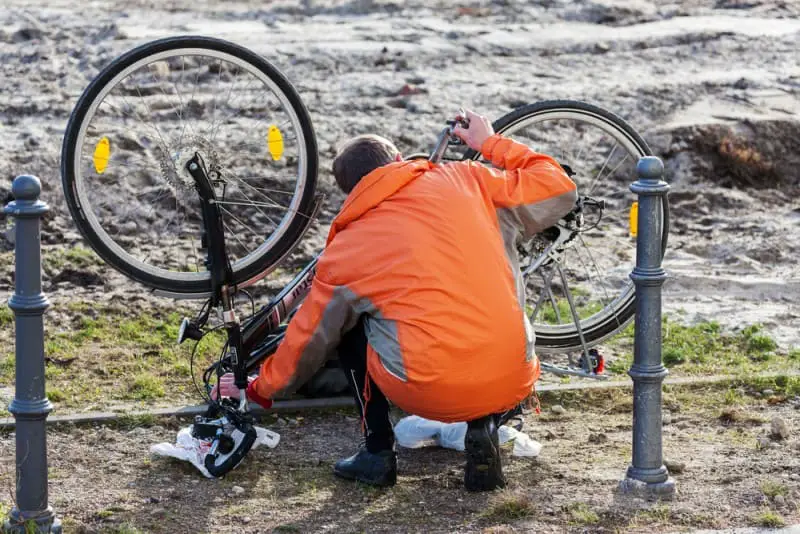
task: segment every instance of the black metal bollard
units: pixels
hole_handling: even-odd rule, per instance
[[[669,190],[669,186],[662,178],[664,168],[661,159],[652,156],[639,159],[637,166],[638,179],[630,188],[639,198],[636,266],[630,276],[636,287],[636,304],[634,350],[634,362],[629,372],[633,382],[633,411],[632,462],[620,487],[625,492],[640,492],[665,497],[673,496],[676,485],[663,463],[662,450],[662,383],[668,372],[662,363],[662,347],[661,320],[662,314],[661,287],[667,276],[661,265],[662,225],[662,200]]]
[[[5,207],[5,213],[15,218],[15,292],[9,301],[9,307],[15,312],[15,348],[16,368],[15,397],[8,409],[16,419],[16,504],[2,530],[7,533],[62,533],[61,525],[48,503],[48,471],[45,420],[52,407],[45,393],[44,336],[42,315],[50,304],[41,289],[40,219],[50,208],[39,200],[41,185],[39,179],[33,176],[21,175],[13,181],[12,190],[15,200]]]

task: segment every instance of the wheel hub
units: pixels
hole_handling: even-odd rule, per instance
[[[218,180],[221,176],[218,153],[207,139],[199,136],[191,136],[173,151],[162,145],[158,147],[158,159],[163,179],[177,191],[193,192],[195,185],[194,180],[186,168],[186,161],[197,153],[201,154],[208,167],[208,176],[212,181]]]

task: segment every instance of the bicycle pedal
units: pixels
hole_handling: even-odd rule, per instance
[[[217,437],[217,433],[221,428],[220,426],[208,423],[195,421],[195,422],[192,426],[191,434],[193,438],[204,440],[211,440]]]

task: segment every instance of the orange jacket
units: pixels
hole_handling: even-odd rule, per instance
[[[366,175],[350,194],[332,224],[326,248],[320,258],[310,293],[288,326],[286,336],[276,353],[265,361],[252,388],[263,399],[289,393],[307,381],[335,351],[343,333],[352,328],[361,314],[366,314],[368,373],[384,394],[401,409],[426,418],[443,421],[464,421],[509,409],[528,396],[541,371],[531,346],[526,348],[525,322],[498,224],[496,209],[525,205],[545,207],[558,205],[561,212],[548,214],[555,221],[567,211],[552,199],[566,196],[574,206],[575,185],[554,160],[512,140],[494,134],[482,147],[483,156],[505,172],[470,161],[435,166],[426,160],[391,163]]]

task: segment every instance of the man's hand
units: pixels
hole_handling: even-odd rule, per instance
[[[217,400],[221,397],[229,397],[235,399],[239,399],[240,395],[240,390],[236,387],[233,373],[227,373],[220,377],[219,383],[212,388],[211,394],[211,398]],[[248,377],[248,384],[254,381],[256,377]]]
[[[457,116],[457,121],[466,118],[469,122],[469,128],[465,129],[459,123],[452,133],[463,141],[472,149],[479,152],[485,141],[495,133],[490,121],[485,117],[477,114],[469,110],[465,110],[466,117]]]

